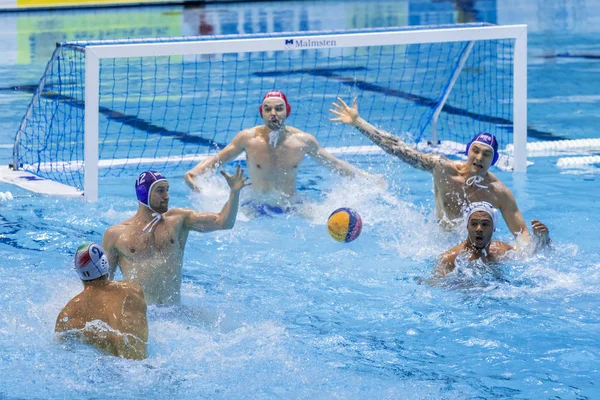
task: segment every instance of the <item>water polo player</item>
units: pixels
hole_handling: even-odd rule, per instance
[[[473,203],[466,209],[465,218],[467,230],[467,237],[465,241],[442,254],[439,258],[435,271],[434,277],[444,277],[455,269],[457,257],[462,254],[468,262],[480,259],[485,262],[495,262],[499,261],[506,256],[509,251],[514,250],[512,246],[504,242],[498,241],[492,241],[493,235],[497,225],[498,220],[497,211],[490,203],[483,201]],[[544,224],[537,220],[533,220],[531,224],[534,240],[529,248],[534,252],[546,247],[550,244],[549,233],[548,229]]]
[[[229,198],[219,213],[198,212],[190,209],[178,208],[169,209],[169,183],[163,175],[155,171],[148,171],[141,173],[135,183],[135,188],[138,201],[138,209],[133,217],[106,230],[103,240],[103,245],[106,250],[112,278],[118,265],[125,279],[136,281],[143,287],[147,302],[158,304],[177,304],[180,300],[183,254],[189,231],[206,232],[217,230],[230,229],[234,226],[238,210],[240,190],[249,184],[239,166],[233,176],[221,171],[230,188]]]
[[[442,155],[422,152],[404,142],[397,137],[372,125],[359,116],[355,97],[352,108],[348,106],[342,99],[338,98],[339,103],[333,103],[334,109],[330,110],[336,117],[330,120],[334,122],[341,122],[353,126],[372,141],[388,153],[393,155],[412,166],[431,173],[433,178],[437,220],[445,227],[451,229],[461,224],[464,209],[472,202],[486,201],[499,209],[510,231],[525,244],[529,241],[529,231],[512,193],[489,169],[498,159],[498,144],[496,138],[491,134],[483,132],[476,135],[467,146],[467,161],[452,161]]]
[[[265,95],[259,108],[259,113],[263,120],[264,124],[243,130],[219,153],[201,162],[185,174],[185,181],[194,190],[200,190],[195,181],[196,177],[203,174],[208,170],[234,159],[244,151],[246,155],[247,165],[252,184],[253,190],[262,193],[274,194],[263,201],[272,201],[274,206],[280,206],[279,201],[283,201],[287,205],[296,193],[296,180],[299,167],[306,155],[333,171],[342,175],[351,176],[358,174],[365,176],[369,175],[336,158],[321,147],[315,137],[296,128],[286,125],[286,121],[292,109],[285,95],[277,90],[272,90]]]
[[[109,263],[102,247],[95,243],[83,243],[77,250],[74,257],[74,267],[83,283],[84,287],[83,291],[70,300],[57,317],[55,329],[60,340],[72,337],[93,345],[106,352],[114,355],[132,359],[144,359],[147,355],[148,327],[146,311],[147,307],[142,289],[137,283],[128,281],[112,281],[108,279],[109,271]]]

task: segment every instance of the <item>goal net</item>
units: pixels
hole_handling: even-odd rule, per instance
[[[141,170],[151,169],[182,174],[203,158],[225,146],[239,131],[262,123],[258,110],[263,94],[276,88],[286,94],[292,108],[287,123],[315,136],[321,144],[340,157],[378,152],[372,143],[349,127],[329,122],[331,104],[338,96],[348,102],[357,96],[360,115],[372,123],[427,151],[439,151],[460,156],[474,134],[485,131],[496,135],[501,148],[514,144],[514,170],[525,170],[526,118],[526,26],[463,25],[331,32],[310,32],[267,35],[174,38],[60,43],[50,60],[16,136],[13,167],[84,191],[88,201],[97,199],[99,181],[112,176],[137,175]]]

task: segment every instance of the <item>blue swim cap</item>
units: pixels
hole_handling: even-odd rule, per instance
[[[498,160],[499,156],[498,151],[498,143],[494,135],[486,132],[481,132],[474,137],[467,145],[466,150],[466,154],[468,155],[469,150],[472,144],[475,142],[482,144],[492,149],[494,153],[493,158],[491,165],[495,165]]]
[[[151,209],[149,202],[149,197],[153,186],[156,182],[160,181],[164,181],[168,180],[159,172],[155,171],[145,171],[140,174],[137,179],[135,185],[137,198],[140,203],[146,206]]]

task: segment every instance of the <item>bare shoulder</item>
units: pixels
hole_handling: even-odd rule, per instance
[[[450,265],[453,264],[456,258],[460,252],[463,248],[462,244],[455,246],[441,254],[438,258],[438,264],[446,265]]]
[[[234,140],[245,143],[250,140],[258,136],[260,131],[260,126],[257,126],[245,129],[244,129],[239,132],[234,139]]]
[[[298,141],[303,144],[301,145],[312,147],[314,148],[320,145],[319,144],[315,136],[306,132],[300,130],[294,127],[287,127],[288,133],[291,138]]]
[[[491,241],[489,249],[489,253],[493,255],[495,257],[502,257],[508,252],[514,249],[513,248],[513,247],[507,243],[500,241]]]
[[[105,235],[119,235],[125,233],[131,226],[131,218],[117,224],[113,225],[106,229],[104,236]]]
[[[138,296],[144,298],[143,290],[140,285],[136,282],[127,280],[121,281],[112,281],[114,287],[122,291],[123,295],[128,296],[126,295],[131,295]]]
[[[286,126],[286,130],[289,135],[296,138],[300,139],[309,140],[316,140],[315,136],[292,126]]]
[[[201,213],[192,209],[186,208],[174,208],[166,212],[163,216],[166,224],[175,229],[178,230],[183,227],[188,219],[193,217]]]
[[[163,218],[167,219],[176,219],[185,218],[191,214],[197,212],[192,209],[187,208],[183,208],[177,207],[179,208],[175,208],[169,209],[164,215],[163,213]]]
[[[461,162],[448,159],[447,157],[441,154],[431,154],[437,158],[437,168],[435,170],[445,175],[455,176],[460,174],[459,167],[460,169]]]
[[[489,184],[494,185],[496,189],[506,188],[506,187],[502,182],[496,175],[491,172],[488,171],[486,175],[485,174],[485,178]]]
[[[82,328],[80,327],[86,323],[80,318],[80,314],[83,305],[84,309],[87,303],[88,302],[82,301],[82,292],[68,302],[65,306],[59,313],[56,320],[55,331],[60,332],[76,328]]]
[[[454,270],[454,263],[456,258],[463,246],[462,244],[454,247],[441,254],[438,258],[435,270],[434,276],[441,278],[446,276],[446,275]]]
[[[488,172],[487,176],[486,176],[488,183],[489,190],[494,193],[497,197],[501,205],[506,201],[514,201],[514,197],[511,190],[499,179],[492,173]]]

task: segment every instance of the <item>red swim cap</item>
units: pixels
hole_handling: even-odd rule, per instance
[[[283,100],[285,104],[286,108],[286,117],[289,116],[289,115],[291,111],[291,107],[287,100],[287,98],[284,93],[278,90],[274,90],[267,92],[267,93],[263,98],[262,102],[264,103],[265,100],[269,98],[279,98]],[[263,108],[262,103],[259,108],[260,115],[262,118],[263,114]]]

